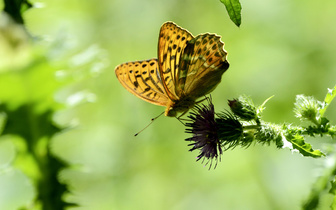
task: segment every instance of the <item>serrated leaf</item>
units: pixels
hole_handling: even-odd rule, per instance
[[[242,8],[240,3],[239,0],[220,0],[225,6],[231,20],[239,27],[241,23],[241,12]]]
[[[298,134],[296,134],[293,138],[289,139],[287,139],[287,141],[291,142],[293,146],[293,149],[297,149],[303,156],[308,156],[316,158],[318,157],[325,156],[325,154],[318,150],[314,150],[310,144],[306,143],[305,142],[303,137]]]
[[[323,116],[327,108],[336,95],[336,86],[332,89],[328,89],[328,92],[324,100],[324,104],[323,108],[319,110],[320,115]]]
[[[64,209],[68,204],[62,200],[63,193],[67,192],[65,184],[59,182],[57,179],[59,172],[66,164],[55,158],[51,153],[49,147],[49,142],[52,137],[60,132],[61,128],[55,125],[52,119],[54,113],[60,106],[54,99],[54,93],[58,90],[62,83],[57,80],[55,76],[56,69],[51,60],[46,55],[50,53],[38,45],[30,45],[28,37],[17,42],[15,47],[10,44],[0,47],[0,52],[11,52],[9,53],[2,53],[0,60],[0,90],[0,132],[2,138],[6,137],[12,141],[16,151],[14,160],[10,166],[21,172],[30,182],[35,188],[34,193],[36,197],[27,198],[27,204],[38,202],[42,209],[48,209],[50,205],[55,209]],[[0,31],[0,37],[1,43],[10,43],[17,38],[27,34],[22,33],[22,27],[11,21],[4,29],[10,29]],[[0,189],[0,194],[4,192],[4,189]],[[26,54],[22,56],[23,50]],[[13,28],[17,30],[10,30]]]

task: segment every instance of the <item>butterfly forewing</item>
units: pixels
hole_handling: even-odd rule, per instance
[[[209,93],[220,83],[222,74],[228,69],[229,65],[226,59],[227,53],[223,48],[224,47],[224,43],[220,41],[220,36],[213,34],[202,34],[197,36],[193,39],[188,42],[183,55],[181,59],[178,78],[178,82],[175,88],[176,88],[175,92],[179,95],[184,94],[189,96],[193,98],[197,98],[205,95]]]
[[[161,78],[158,68],[157,59],[150,59],[150,60],[131,62],[125,63],[120,65],[116,67],[115,72],[118,79],[123,86],[129,91],[138,97],[144,100],[157,105],[166,106],[169,100],[168,96],[166,94]]]
[[[182,112],[181,116],[193,107],[197,98],[204,96],[209,93],[220,83],[222,74],[228,69],[229,65],[226,59],[227,53],[223,48],[225,44],[220,41],[220,36],[213,34],[202,34],[194,37],[186,30],[171,22],[167,22],[162,25],[160,30],[158,48],[158,59],[124,63],[116,67],[115,72],[121,84],[129,91],[138,97],[153,104],[166,106],[165,115],[173,117]]]
[[[160,30],[158,49],[158,63],[162,80],[165,87],[166,92],[170,99],[175,100],[179,99],[179,95],[175,93],[175,86],[178,81],[179,65],[183,51],[186,46],[188,41],[194,37],[186,30],[181,28],[175,24],[171,22],[167,22],[163,24]]]

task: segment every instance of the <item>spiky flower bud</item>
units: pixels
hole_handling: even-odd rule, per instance
[[[216,117],[216,121],[218,129],[217,130],[220,141],[225,150],[236,147],[239,143],[243,137],[243,126],[235,116],[228,112],[223,112],[219,114],[217,119]]]
[[[295,114],[296,117],[302,120],[308,120],[316,124],[320,124],[319,123],[320,118],[319,109],[322,108],[322,103],[315,99],[314,97],[301,95],[297,95],[296,98],[295,106],[294,110]]]
[[[249,98],[245,97],[239,97],[239,99],[235,99],[231,100],[228,101],[228,104],[232,112],[241,119],[246,121],[257,120],[257,112],[255,107],[253,103]]]

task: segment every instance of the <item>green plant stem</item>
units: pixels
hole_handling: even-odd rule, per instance
[[[317,118],[313,118],[312,120],[311,118],[311,122],[312,122],[318,127],[322,126],[321,125],[316,119]]]
[[[258,129],[262,126],[260,125],[245,125],[247,126],[243,126],[243,130],[253,130]]]

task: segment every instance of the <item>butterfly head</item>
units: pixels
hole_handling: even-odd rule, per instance
[[[177,115],[177,111],[172,107],[167,107],[167,109],[165,111],[165,116],[174,117],[178,116]]]

